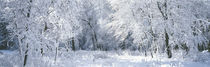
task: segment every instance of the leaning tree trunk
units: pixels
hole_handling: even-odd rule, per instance
[[[169,43],[169,37],[166,31],[165,32],[165,38],[166,50],[168,57],[169,58],[173,57],[172,56],[172,55]]]

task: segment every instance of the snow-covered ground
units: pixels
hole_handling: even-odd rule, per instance
[[[78,51],[74,52],[59,52],[59,54],[57,57],[56,62],[54,56],[44,56],[40,57],[30,56],[29,55],[26,67],[210,67],[210,62],[209,60],[201,61],[195,61],[185,60],[182,58],[174,58],[170,59],[162,57],[146,57],[137,52],[121,51],[117,52],[119,51]],[[21,59],[17,51],[2,51],[1,49],[0,54],[0,67],[23,67],[20,65],[23,65],[23,61],[19,60]]]

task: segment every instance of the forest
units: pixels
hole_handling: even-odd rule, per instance
[[[210,0],[0,0],[0,67],[140,67],[210,67]]]

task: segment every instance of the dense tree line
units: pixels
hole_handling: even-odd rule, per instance
[[[209,1],[203,0],[188,0],[190,1],[182,0],[0,0],[0,49],[8,49],[15,48],[19,51],[22,56],[25,66],[28,55],[36,54],[42,56],[49,52],[54,52],[56,57],[58,51],[61,49],[65,49],[66,51],[87,50],[102,50],[106,51],[111,50],[137,50],[140,52],[145,53],[145,55],[151,55],[161,53],[166,53],[169,58],[173,57],[173,53],[180,52],[184,52],[184,54],[192,54],[201,51],[206,50],[210,50],[210,21],[209,23],[210,15],[210,8]]]

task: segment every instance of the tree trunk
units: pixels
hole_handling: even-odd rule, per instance
[[[55,62],[56,64],[57,56],[57,46],[56,48],[55,58]]]
[[[72,38],[72,50],[75,51],[76,49],[75,50],[75,45],[74,38]]]
[[[25,53],[24,60],[24,65],[23,63],[24,67],[25,67],[26,63],[27,63],[28,51],[28,44],[27,44]]]
[[[169,58],[173,57],[172,56],[172,54],[170,48],[169,41],[169,37],[166,31],[165,32],[165,39],[166,49],[168,57]]]
[[[23,63],[24,67],[25,67],[27,62],[28,54],[28,47],[29,45],[27,43],[26,48],[24,59],[24,65]],[[28,11],[27,14],[27,18],[31,18],[30,17],[31,8],[32,0],[30,0],[29,3]],[[26,31],[28,31],[28,27],[26,25]]]

